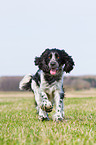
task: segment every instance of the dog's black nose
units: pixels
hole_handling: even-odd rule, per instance
[[[50,66],[55,66],[56,64],[57,63],[52,61],[50,64],[52,65]]]

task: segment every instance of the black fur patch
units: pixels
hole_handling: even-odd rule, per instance
[[[36,82],[37,86],[40,86],[40,81],[41,83],[40,76],[39,71],[40,71],[39,69],[33,77],[33,80]]]
[[[60,93],[60,99],[63,99],[64,97],[64,93]]]
[[[58,82],[61,78],[62,75],[61,74],[56,76],[51,75],[47,74],[44,74],[44,77],[47,82],[49,85],[55,82],[56,80]]]

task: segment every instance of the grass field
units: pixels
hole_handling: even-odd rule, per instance
[[[42,122],[38,120],[38,114],[36,114],[36,111],[34,105],[34,98],[32,94],[33,93],[23,92],[1,92],[0,95],[0,145],[53,145],[96,145],[96,90],[90,91],[92,92],[88,91],[68,92],[65,99],[64,98],[65,108],[65,118],[63,122],[53,122],[52,119],[52,114],[54,113],[54,109],[53,112],[49,114],[50,121],[44,121]]]

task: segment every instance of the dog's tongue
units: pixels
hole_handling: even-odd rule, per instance
[[[51,75],[55,75],[56,74],[56,70],[54,69],[53,71],[51,68],[50,73]]]

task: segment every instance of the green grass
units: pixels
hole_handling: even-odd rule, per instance
[[[65,98],[64,102],[65,104],[65,120],[62,122],[53,122],[52,119],[52,114],[53,114],[55,109],[54,108],[53,112],[49,114],[50,121],[44,121],[42,122],[38,120],[38,114],[36,114],[36,112],[34,104],[34,98],[28,96],[28,93],[24,93],[26,97],[11,97],[13,96],[9,97],[11,93],[8,93],[8,97],[0,97],[0,145],[52,145],[96,145],[96,97],[76,98]],[[19,93],[15,93],[17,94],[19,95]]]

